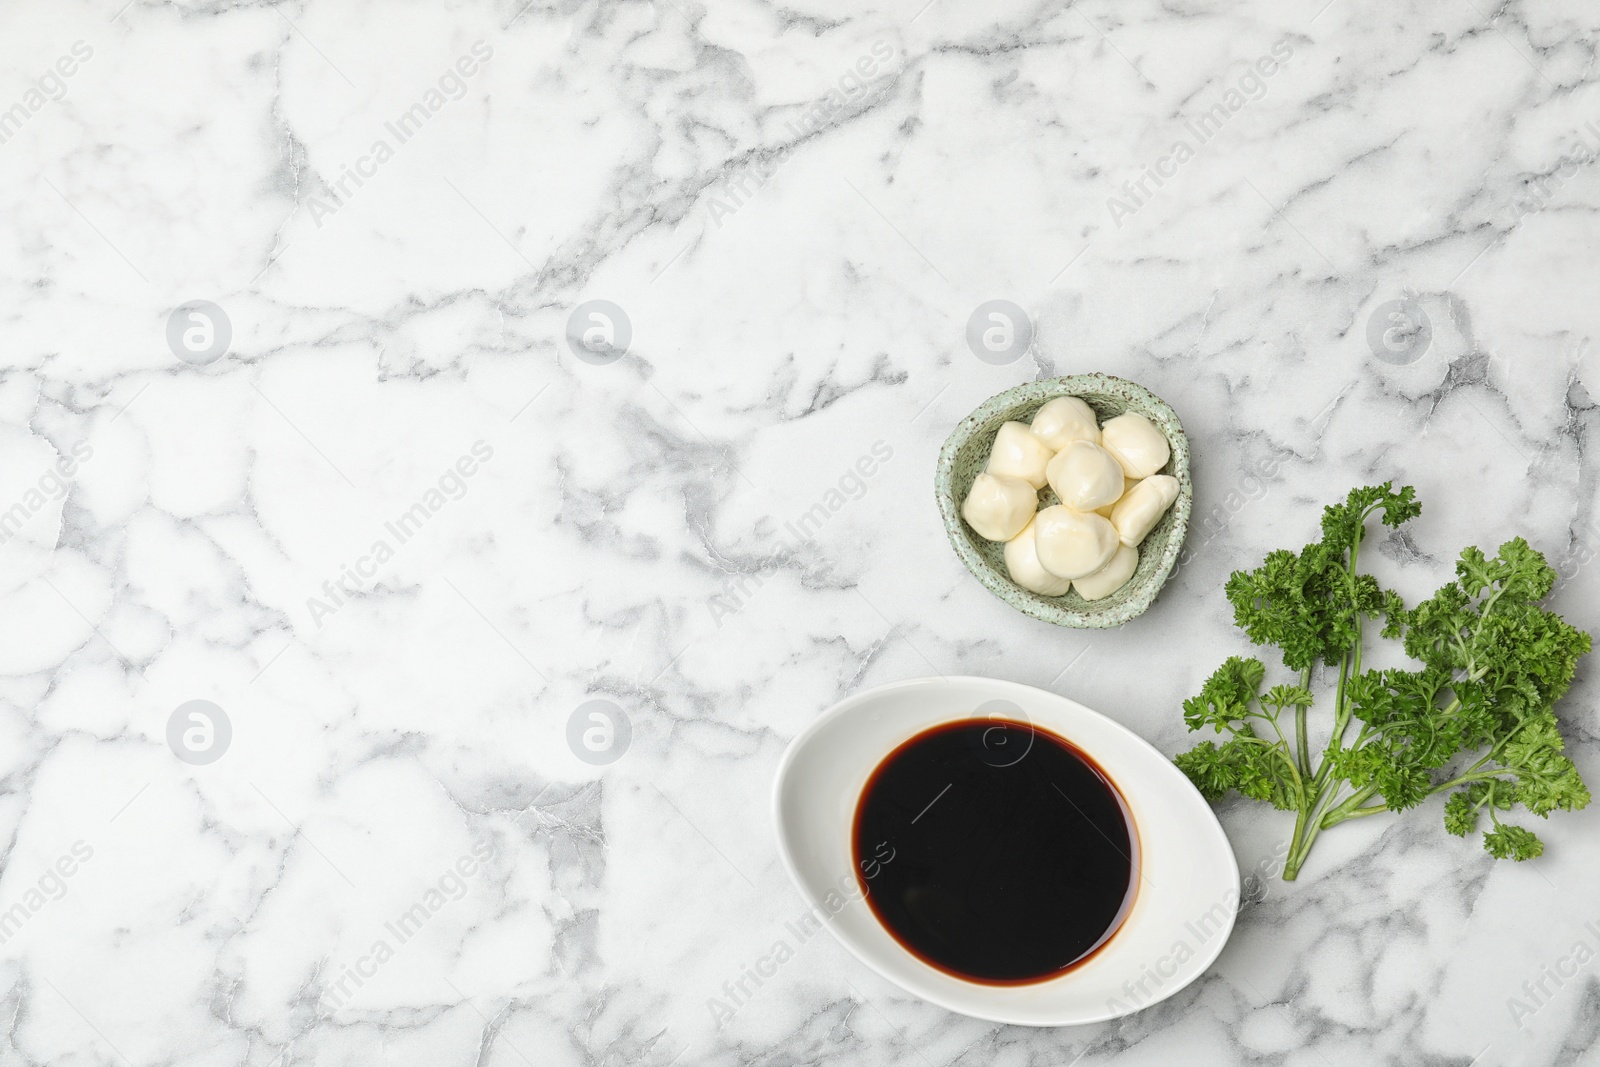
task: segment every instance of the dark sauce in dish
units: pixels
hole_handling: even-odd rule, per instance
[[[878,920],[901,945],[928,964],[957,977],[986,984],[1017,985],[1049,980],[1086,961],[1115,934],[1132,905],[1138,883],[1138,838],[1127,807],[1114,783],[1090,758],[1065,739],[1022,721],[991,718],[965,720],[933,727],[902,743],[879,764],[862,791],[853,824],[853,847],[857,877]]]

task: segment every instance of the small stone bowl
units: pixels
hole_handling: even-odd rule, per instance
[[[1121,625],[1146,611],[1176,565],[1193,506],[1188,443],[1177,415],[1170,406],[1142,386],[1122,378],[1096,373],[1053,378],[1019,385],[987,400],[956,426],[941,449],[936,472],[935,493],[944,527],[958,558],[986,588],[1017,610],[1042,621],[1073,628],[1108,628]],[[1112,595],[1092,603],[1072,591],[1060,597],[1047,597],[1025,590],[1011,581],[1003,559],[1003,543],[987,541],[970,528],[960,514],[960,507],[977,475],[983,471],[1000,425],[1007,421],[1029,422],[1043,403],[1061,396],[1078,396],[1094,410],[1101,422],[1131,410],[1146,417],[1166,435],[1172,456],[1159,473],[1173,475],[1180,485],[1177,499],[1139,547],[1139,561],[1133,577]],[[1048,486],[1040,491],[1040,508],[1060,502]]]

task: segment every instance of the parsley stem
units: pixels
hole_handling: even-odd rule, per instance
[[[1297,814],[1296,828],[1286,860],[1283,879],[1292,882],[1308,856],[1316,836],[1321,831],[1325,808],[1337,794],[1340,784],[1336,782],[1321,786],[1310,804],[1303,804]]]
[[[1348,650],[1341,658],[1340,671],[1335,694],[1334,708],[1336,721],[1344,705],[1345,693],[1350,662],[1350,656]],[[1335,745],[1334,741],[1330,739],[1329,749],[1332,750]]]
[[[1529,724],[1525,723],[1498,741],[1483,755],[1458,776],[1430,788],[1427,795],[1431,796],[1463,784],[1478,781],[1488,781],[1502,778],[1506,772],[1503,768],[1493,768],[1486,770],[1480,770],[1485,764],[1498,757],[1505,745],[1515,737]],[[1451,708],[1458,707],[1460,703],[1459,699],[1452,702]]]
[[[1283,875],[1284,880],[1293,881],[1307,858],[1317,835],[1324,828],[1349,817],[1345,812],[1353,809],[1370,797],[1376,788],[1360,791],[1336,807],[1332,807],[1343,779],[1333,779],[1333,755],[1341,749],[1352,715],[1346,693],[1348,681],[1360,672],[1363,632],[1360,609],[1354,612],[1355,637],[1351,645],[1342,655],[1334,705],[1334,722],[1330,737],[1315,775],[1311,777],[1305,708],[1297,706],[1296,719],[1299,760],[1310,780],[1310,788],[1304,791]],[[1344,571],[1352,603],[1356,600],[1356,578],[1360,544],[1370,507],[1362,516],[1354,539],[1348,548],[1348,564]],[[1302,675],[1302,685],[1309,689],[1311,669],[1307,666]],[[1305,803],[1306,794],[1315,794],[1310,803]]]
[[[1306,839],[1306,812],[1302,809],[1297,815],[1295,827],[1286,859],[1282,877],[1284,881],[1294,881],[1305,859],[1305,855],[1309,848],[1309,843]]]
[[[1430,788],[1427,795],[1431,796],[1455,787],[1461,785],[1476,781],[1486,781],[1501,777],[1506,773],[1503,769],[1496,769],[1480,771],[1474,770],[1490,757],[1486,756],[1475,765],[1459,776]]]
[[[1347,651],[1341,659],[1340,673],[1335,696],[1335,719],[1334,734],[1329,739],[1313,781],[1313,786],[1320,791],[1332,772],[1332,762],[1329,757],[1338,749],[1342,731],[1338,724],[1339,709],[1343,707],[1345,683],[1351,654]]]
[[[1305,780],[1312,778],[1309,751],[1309,743],[1307,725],[1307,704],[1297,704],[1295,725],[1300,779]],[[1301,673],[1301,688],[1309,691],[1312,671],[1309,665]]]
[[[1307,858],[1320,828],[1320,819],[1314,817],[1307,819],[1297,848],[1292,841],[1289,855],[1286,860],[1283,878],[1286,882],[1295,880],[1301,867]]]
[[[1369,785],[1359,790],[1350,797],[1324,814],[1320,822],[1323,828],[1330,827],[1350,817],[1352,812],[1356,811],[1373,795],[1378,791],[1377,786]]]
[[[1379,804],[1356,808],[1344,815],[1343,819],[1349,819],[1362,817],[1382,813],[1390,810],[1386,804]]]

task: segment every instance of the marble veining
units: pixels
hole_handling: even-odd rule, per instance
[[[1544,858],[1514,867],[1441,832],[1437,805],[1330,831],[1295,884],[1274,876],[1288,825],[1258,805],[1221,806],[1249,888],[1231,942],[1202,981],[1118,1022],[1052,1031],[991,1026],[914,1001],[861,967],[806,915],[775,854],[767,792],[784,743],[823,709],[861,686],[934,673],[988,674],[1049,688],[1118,718],[1170,754],[1189,744],[1178,707],[1220,659],[1245,647],[1219,589],[1229,571],[1311,538],[1321,505],[1357,484],[1393,478],[1417,486],[1424,515],[1373,553],[1384,579],[1414,601],[1440,584],[1460,548],[1524,534],[1562,568],[1557,610],[1599,631],[1593,339],[1600,334],[1599,15],[1580,1],[1041,3],[478,2],[451,4],[66,2],[10,4],[0,42],[10,77],[0,91],[0,279],[0,1064],[641,1064],[1563,1064],[1600,1062],[1600,808],[1550,821]],[[1118,631],[1066,631],[1024,618],[981,589],[948,550],[929,487],[948,429],[988,396],[1031,379],[1092,370],[1137,380],[1175,406],[1193,447],[1194,510],[1184,559],[1150,612]],[[1562,709],[1575,759],[1600,780],[1592,665]],[[986,347],[969,341],[975,312],[1000,300],[1021,314]]]

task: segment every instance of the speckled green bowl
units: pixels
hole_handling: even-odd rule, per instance
[[[945,529],[959,559],[984,586],[1015,609],[1043,621],[1074,628],[1109,628],[1125,623],[1146,611],[1175,567],[1187,529],[1192,505],[1189,446],[1174,409],[1142,386],[1128,380],[1097,373],[1061,377],[1022,384],[990,398],[957,425],[941,449],[936,474],[936,497]],[[1101,421],[1131,411],[1145,416],[1161,429],[1171,446],[1171,458],[1159,473],[1173,475],[1179,482],[1179,497],[1139,547],[1139,561],[1133,577],[1109,597],[1090,603],[1073,591],[1058,597],[1047,597],[1025,590],[1010,580],[1003,559],[1003,543],[989,541],[976,534],[960,516],[960,507],[977,475],[983,471],[1000,425],[1007,421],[1029,422],[1043,403],[1061,396],[1077,396],[1090,405]],[[1041,508],[1059,502],[1048,486],[1039,492]]]

